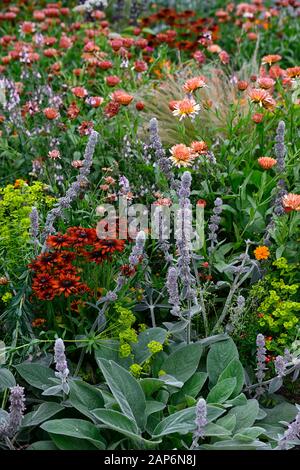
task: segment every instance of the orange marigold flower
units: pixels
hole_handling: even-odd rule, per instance
[[[285,195],[282,200],[283,207],[288,211],[293,210],[300,211],[300,195],[292,193],[288,193],[290,194]]]
[[[283,58],[280,55],[276,54],[272,55],[267,55],[262,58],[262,64],[266,64],[270,65],[277,62],[281,60]]]
[[[173,114],[175,116],[179,116],[181,120],[186,117],[190,116],[192,119],[199,113],[200,109],[200,105],[196,103],[194,99],[190,99],[186,98],[185,100],[179,101],[174,105],[174,109]]]
[[[263,169],[267,170],[271,168],[277,164],[277,160],[273,158],[269,157],[262,157],[258,158],[258,163]]]
[[[59,114],[57,110],[54,108],[52,108],[48,107],[43,110],[43,112],[46,118],[50,120],[53,120],[57,118]]]
[[[175,145],[170,149],[171,157],[169,157],[173,164],[178,167],[186,167],[190,165],[195,157],[195,155],[192,150],[192,149],[188,147],[184,144],[178,144],[176,145]]]
[[[254,251],[254,255],[257,260],[264,260],[269,258],[270,254],[269,248],[265,246],[258,246]]]
[[[191,93],[200,88],[202,88],[206,86],[206,81],[205,77],[201,76],[197,76],[187,80],[183,86],[183,90],[188,93]]]
[[[191,144],[191,149],[192,149],[194,153],[201,154],[206,154],[208,150],[208,148],[207,144],[203,141],[193,141]]]
[[[271,109],[275,107],[276,103],[276,102],[273,98],[266,90],[260,89],[251,89],[249,92],[249,96],[252,102],[259,104],[259,106],[263,107],[267,109]]]

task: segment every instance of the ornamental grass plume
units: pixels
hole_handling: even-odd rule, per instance
[[[90,172],[92,164],[95,149],[98,139],[99,133],[93,130],[92,130],[89,136],[89,139],[85,150],[83,162],[82,166],[79,171],[79,174],[74,182],[70,186],[67,191],[65,195],[59,199],[53,209],[49,212],[47,216],[45,226],[42,235],[44,242],[42,253],[46,250],[47,246],[46,244],[46,240],[51,233],[55,232],[54,222],[59,218],[63,216],[63,211],[70,208],[72,201],[77,197],[81,190],[81,185],[86,182],[86,179]]]

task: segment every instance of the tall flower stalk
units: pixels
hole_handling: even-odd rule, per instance
[[[92,130],[89,136],[89,139],[85,151],[84,155],[83,164],[79,171],[79,174],[76,179],[71,185],[68,189],[65,195],[59,199],[54,208],[49,212],[47,216],[45,226],[42,235],[43,240],[45,240],[43,245],[42,252],[46,250],[47,246],[46,244],[46,240],[51,233],[55,232],[54,224],[57,219],[63,216],[63,211],[70,208],[71,204],[76,198],[79,194],[81,190],[82,183],[86,182],[86,179],[90,172],[91,168],[95,149],[98,139],[99,134],[96,131]]]
[[[258,334],[256,340],[256,344],[257,348],[256,357],[257,363],[256,374],[255,374],[258,381],[258,386],[256,389],[256,395],[257,397],[263,394],[264,392],[263,382],[265,377],[266,365],[266,356],[265,339],[263,335],[262,334]]]

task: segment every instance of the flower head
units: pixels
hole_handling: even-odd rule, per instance
[[[263,169],[267,170],[271,168],[277,164],[277,160],[273,158],[269,157],[262,157],[258,158],[258,163]]]
[[[280,55],[276,54],[267,55],[262,58],[262,64],[266,64],[270,65],[277,62],[281,60],[283,58]]]
[[[196,103],[194,99],[185,98],[184,100],[180,101],[178,101],[174,106],[173,116],[179,116],[180,120],[181,120],[186,117],[190,117],[193,119],[199,113],[200,109],[200,105]]]
[[[254,255],[257,260],[265,260],[269,258],[270,254],[269,248],[266,246],[258,246],[254,251]]]
[[[276,102],[272,96],[266,90],[260,89],[254,89],[256,88],[249,90],[249,96],[252,102],[259,104],[259,106],[263,107],[267,109],[271,109],[275,107],[276,103]]]
[[[178,144],[176,145],[175,145],[170,149],[171,157],[169,157],[173,164],[178,167],[185,167],[190,166],[192,162],[195,157],[195,155],[190,147],[188,147],[184,144]]]
[[[200,88],[207,86],[205,77],[201,76],[197,76],[199,77],[194,77],[186,81],[183,86],[183,90],[188,93],[191,93]]]
[[[291,193],[289,193],[284,196],[282,200],[283,207],[287,210],[287,212],[292,210],[299,211],[300,211],[300,195]]]

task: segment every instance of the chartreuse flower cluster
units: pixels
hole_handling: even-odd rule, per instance
[[[129,357],[132,351],[131,343],[137,343],[137,333],[132,326],[135,322],[136,318],[130,309],[124,307],[119,304],[115,305],[115,310],[118,315],[117,325],[118,331],[118,335],[120,343],[120,347],[119,352],[121,357]]]
[[[44,185],[38,181],[29,186],[24,180],[18,179],[14,184],[10,184],[3,188],[0,188],[0,257],[4,262],[1,267],[1,275],[8,274],[11,278],[19,267],[24,267],[24,260],[28,259],[28,255],[30,251],[31,236],[30,235],[30,215],[33,205],[39,209],[47,211],[53,204],[55,199],[46,193]],[[11,299],[11,292],[7,291],[2,294],[2,301],[6,303]]]
[[[273,262],[274,271],[253,287],[252,292],[256,298],[260,301],[258,308],[258,321],[260,328],[268,337],[267,348],[272,351],[280,351],[291,344],[296,337],[300,326],[300,304],[297,300],[300,284],[294,281],[297,271],[297,266],[294,264],[289,264],[285,258],[280,258]]]

